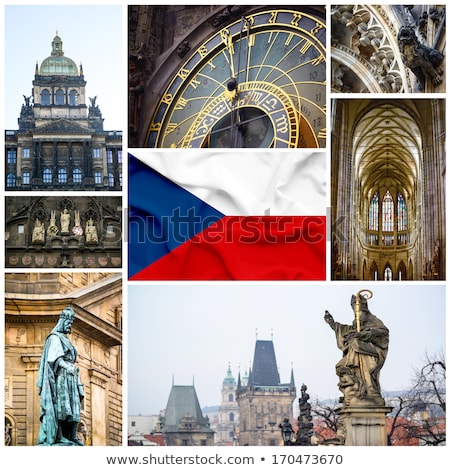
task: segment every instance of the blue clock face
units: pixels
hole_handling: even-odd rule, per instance
[[[216,147],[293,148],[298,147],[317,148],[325,146],[325,109],[326,97],[325,24],[313,15],[293,10],[270,10],[255,13],[231,24],[217,32],[199,47],[181,67],[164,92],[150,125],[147,137],[147,146],[180,148],[197,147]]]

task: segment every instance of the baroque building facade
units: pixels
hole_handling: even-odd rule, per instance
[[[121,274],[103,273],[69,273],[36,272],[32,273],[10,273],[5,275],[5,430],[5,446],[35,446],[38,439],[40,423],[40,405],[37,384],[39,362],[46,337],[54,327],[62,310],[69,305],[75,310],[75,318],[70,339],[78,351],[77,367],[85,391],[77,437],[86,445],[97,446],[117,446],[122,444],[122,282]]]
[[[446,280],[446,228],[445,179],[446,175],[445,130],[445,99],[384,99],[378,98],[374,100],[332,99],[331,119],[332,129],[331,166],[332,280]]]
[[[216,441],[216,445],[234,445],[236,442],[236,431],[239,421],[239,407],[236,398],[236,381],[229,366],[225,377],[222,384],[221,395],[221,403],[219,408]]]
[[[445,93],[446,76],[445,72],[446,30],[445,5],[369,5],[351,4],[351,5],[331,5],[331,91],[339,93]]]
[[[5,249],[5,267],[11,268],[120,268],[122,264],[122,198],[114,196],[93,197],[89,196],[78,196],[70,197],[62,192],[60,196],[6,196]]]
[[[103,129],[103,118],[95,97],[91,98],[88,106],[86,96],[86,82],[82,65],[78,67],[73,60],[64,55],[62,38],[57,33],[51,44],[51,55],[44,59],[40,66],[36,65],[31,97],[25,95],[18,122],[19,130],[5,130],[5,186],[8,191],[35,190],[89,190],[118,191],[122,189],[122,131],[107,131]]]
[[[267,147],[285,148],[296,147],[318,148],[325,147],[326,125],[325,119],[326,85],[325,6],[199,5],[166,5],[156,6],[136,5],[129,8],[129,147]]]
[[[293,403],[296,397],[296,388],[292,370],[289,383],[281,383],[275,354],[273,340],[256,340],[253,363],[246,384],[242,383],[240,375],[238,377],[236,396],[239,408],[239,446],[273,446],[284,445],[279,427],[286,418],[291,423],[293,419]]]

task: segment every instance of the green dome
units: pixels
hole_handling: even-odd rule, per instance
[[[79,75],[77,66],[73,60],[64,56],[62,45],[63,44],[61,39],[57,33],[52,42],[52,49],[51,56],[47,57],[41,64],[39,71],[40,75],[64,75],[77,76]]]

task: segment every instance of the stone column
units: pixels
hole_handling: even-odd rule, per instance
[[[341,433],[346,436],[344,446],[387,446],[387,436],[386,415],[392,411],[392,407],[384,406],[350,405],[341,408],[338,412],[339,416]]]

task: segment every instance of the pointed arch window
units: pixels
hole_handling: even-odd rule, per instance
[[[393,275],[392,269],[388,266],[387,266],[384,271],[384,280],[387,281],[392,281]]]
[[[378,225],[379,203],[379,196],[377,191],[373,196],[370,204],[369,211],[369,230],[378,230]]]
[[[391,194],[388,190],[383,198],[382,205],[382,231],[392,232],[394,229],[394,201]]]
[[[397,197],[397,210],[398,226],[398,230],[401,231],[407,230],[407,211],[405,202],[402,194],[398,192]]]

